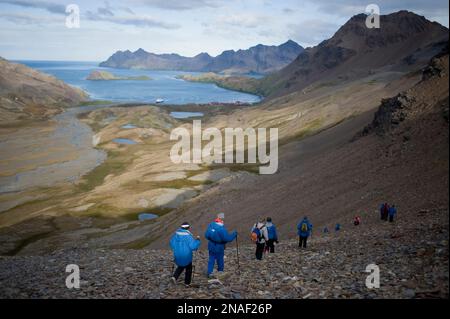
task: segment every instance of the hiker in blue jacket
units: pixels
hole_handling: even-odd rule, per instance
[[[198,235],[194,240],[194,237],[189,230],[190,228],[189,223],[185,222],[181,226],[175,233],[172,237],[170,241],[170,246],[173,251],[175,264],[178,265],[171,279],[175,285],[178,279],[178,278],[185,269],[185,285],[188,286],[190,285],[192,277],[192,269],[193,251],[197,250],[200,245],[200,240]]]
[[[392,205],[389,209],[388,213],[389,215],[389,222],[393,222],[394,220],[395,215],[397,214],[397,210],[395,206],[396,205]]]
[[[338,222],[335,226],[335,232],[339,232],[341,228],[341,226]]]
[[[208,271],[207,269],[208,277],[212,275],[215,263],[217,262],[217,268],[219,272],[223,272],[224,268],[224,252],[226,243],[231,242],[238,236],[236,231],[230,234],[227,230],[224,225],[224,213],[219,213],[215,221],[210,224],[205,234],[206,239],[209,241],[208,244],[209,257],[208,266]]]
[[[388,213],[390,208],[388,204],[389,203],[385,203],[380,206],[380,212],[381,220],[387,221],[388,219]]]
[[[274,253],[274,243],[277,243],[278,245],[278,239],[276,227],[272,222],[272,218],[271,217],[267,217],[266,222],[266,226],[268,234],[268,241],[266,242],[266,246],[267,250],[271,253]]]
[[[307,217],[305,216],[301,222],[297,225],[299,240],[299,248],[304,247],[302,248],[306,248],[307,242],[308,237],[311,235],[312,229],[312,225],[309,221]]]

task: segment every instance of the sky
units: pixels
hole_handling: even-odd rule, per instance
[[[330,37],[352,16],[364,12],[367,5],[373,3],[379,5],[381,14],[386,14],[400,10],[409,10],[449,27],[448,0],[398,0],[322,0],[168,0],[131,0],[127,1],[111,0],[106,1],[78,0],[0,0],[0,56],[13,60],[103,61],[118,50],[135,50],[142,48],[147,51],[157,53],[176,53],[187,56],[193,56],[202,52],[215,56],[226,50],[246,49],[257,44],[278,45],[291,39],[306,47],[313,46]],[[80,12],[80,28],[70,28],[66,27],[66,7],[69,3],[77,5]]]

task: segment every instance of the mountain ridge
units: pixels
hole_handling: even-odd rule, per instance
[[[306,48],[294,61],[284,68],[269,75],[261,81],[260,86],[267,96],[276,97],[303,90],[311,84],[317,81],[343,81],[369,75],[379,68],[407,71],[425,65],[436,54],[441,51],[448,41],[448,29],[436,22],[431,22],[424,17],[404,10],[386,15],[380,15],[380,29],[370,29],[365,26],[366,14],[355,15],[339,28],[333,36],[314,47]]]
[[[147,69],[164,70],[196,71],[207,72],[244,73],[268,73],[282,68],[294,60],[299,53],[303,51],[303,47],[292,40],[289,40],[279,46],[258,44],[247,49],[231,50],[226,50],[214,57],[205,52],[201,52],[193,57],[187,57],[174,53],[157,54],[148,52],[141,48],[133,52],[129,50],[119,51],[115,53],[105,61],[98,65],[102,67]]]

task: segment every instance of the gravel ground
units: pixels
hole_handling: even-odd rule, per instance
[[[241,243],[239,266],[238,270],[235,243],[229,244],[226,253],[225,272],[214,279],[208,279],[205,274],[208,252],[201,250],[195,253],[195,271],[192,287],[184,287],[181,276],[176,287],[170,283],[172,267],[172,253],[168,250],[126,250],[102,249],[92,250],[84,249],[60,250],[45,256],[0,257],[0,298],[7,298],[448,298],[449,279],[448,266],[448,210],[417,211],[415,219],[400,219],[392,224],[378,220],[377,214],[364,216],[361,226],[349,226],[338,233],[314,235],[306,250],[299,250],[295,241],[281,242],[276,248],[276,254],[266,255],[262,261],[255,261],[253,244]],[[77,264],[80,268],[81,284],[79,289],[68,289],[65,285],[66,277],[70,274],[65,272],[67,264]],[[364,285],[367,277],[366,266],[373,263],[380,268],[380,289],[369,289]]]

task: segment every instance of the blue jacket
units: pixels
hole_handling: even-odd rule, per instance
[[[389,210],[389,215],[392,216],[393,216],[397,213],[397,209],[394,207],[390,207]]]
[[[170,246],[173,251],[174,255],[175,263],[179,266],[183,267],[189,265],[192,261],[193,254],[192,252],[198,249],[200,245],[200,239],[194,239],[193,235],[189,231],[182,228],[179,228],[172,237],[170,241]]]
[[[305,237],[309,237],[311,233],[312,229],[312,225],[307,218],[304,218],[298,225],[297,227],[298,231],[298,236]],[[302,226],[305,222],[306,223],[308,227],[308,230],[305,232],[301,230]]]
[[[213,222],[209,225],[204,237],[208,240],[208,251],[219,254],[223,254],[225,249],[225,244],[234,240],[237,236],[237,232],[229,233],[228,232],[223,224],[215,222]]]
[[[270,222],[268,222],[267,221],[266,226],[268,233],[269,240],[272,240],[277,241],[278,239],[277,233],[276,226]]]

